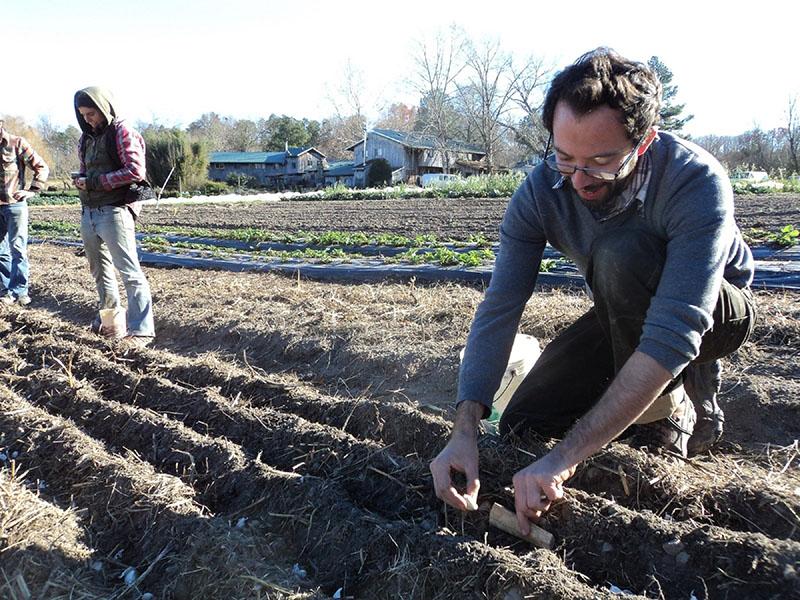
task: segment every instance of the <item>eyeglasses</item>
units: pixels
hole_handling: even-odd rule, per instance
[[[584,167],[579,167],[573,164],[558,162],[554,154],[549,154],[553,139],[552,133],[548,140],[547,146],[544,155],[544,163],[550,169],[559,173],[563,176],[571,176],[577,171],[581,171],[588,176],[605,181],[614,181],[618,179],[635,155],[643,140],[639,141],[625,158],[616,171],[612,172],[599,169]]]

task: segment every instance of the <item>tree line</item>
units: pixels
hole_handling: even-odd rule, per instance
[[[470,143],[483,148],[489,168],[503,168],[536,161],[548,140],[540,116],[545,92],[555,70],[540,57],[530,56],[522,59],[503,50],[498,41],[474,42],[456,27],[419,42],[412,52],[412,68],[404,84],[420,98],[416,107],[397,102],[386,103],[376,118],[369,119],[364,104],[367,97],[364,75],[348,64],[328,98],[332,114],[322,121],[275,114],[259,119],[239,119],[214,112],[203,114],[184,128],[137,122],[148,146],[148,169],[154,184],[180,190],[198,189],[206,182],[209,151],[281,151],[287,146],[314,146],[331,161],[353,159],[346,148],[363,137],[366,128],[381,128],[425,134],[442,150],[455,141]],[[694,140],[710,151],[730,170],[743,168],[763,170],[781,176],[800,172],[800,111],[796,98],[788,104],[786,126],[766,131],[756,128],[737,136],[705,135]],[[74,125],[59,130],[45,116],[32,126],[15,117],[6,117],[6,128],[29,139],[59,178],[77,169],[77,144],[81,132]],[[692,117],[677,100],[678,92],[671,70],[655,55],[647,62],[660,77],[664,89],[660,129],[680,133]]]

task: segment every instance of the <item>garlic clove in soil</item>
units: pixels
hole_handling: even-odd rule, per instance
[[[126,568],[121,577],[124,581],[126,585],[130,586],[134,584],[138,576],[135,568],[131,567]]]

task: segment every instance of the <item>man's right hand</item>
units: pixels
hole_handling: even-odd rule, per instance
[[[480,486],[478,464],[477,427],[483,412],[483,406],[474,402],[465,401],[460,404],[457,411],[452,437],[445,447],[430,464],[430,470],[433,477],[434,489],[437,496],[452,507],[464,511],[477,510],[477,497]],[[467,481],[465,493],[460,493],[452,483],[452,470],[464,473]]]

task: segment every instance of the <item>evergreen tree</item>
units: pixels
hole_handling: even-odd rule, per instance
[[[314,145],[318,139],[320,127],[318,122],[306,119],[298,119],[284,115],[279,116],[272,114],[266,122],[266,136],[265,151],[282,151],[287,144],[291,147],[304,147]]]
[[[678,89],[676,85],[672,84],[673,74],[657,56],[652,56],[648,61],[648,65],[658,76],[662,84],[663,89],[659,128],[665,131],[671,131],[679,134],[683,128],[693,117],[693,115],[682,116],[686,104],[675,104],[675,99]]]

